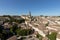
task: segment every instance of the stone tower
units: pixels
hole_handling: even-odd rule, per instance
[[[29,11],[29,15],[30,21],[32,20],[31,11]]]

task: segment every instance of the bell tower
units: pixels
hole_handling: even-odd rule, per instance
[[[31,11],[29,11],[29,15],[31,19]]]

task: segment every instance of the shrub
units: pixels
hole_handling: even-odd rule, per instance
[[[56,32],[52,32],[49,36],[48,34],[48,38],[51,40],[56,40],[56,37],[57,33]]]

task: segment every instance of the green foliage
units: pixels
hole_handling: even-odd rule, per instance
[[[45,27],[49,25],[49,22],[45,24]]]
[[[0,33],[2,33],[2,28],[0,26]]]
[[[40,39],[38,40],[42,40],[42,36],[39,34],[38,33],[36,37]]]
[[[13,28],[11,26],[10,31],[12,34],[13,32]]]
[[[5,30],[3,30],[2,33],[7,34],[7,31]]]
[[[31,33],[31,29],[17,29],[17,31],[16,29],[17,35],[24,36],[29,35]]]
[[[10,29],[10,32],[14,33],[15,35],[16,33],[17,28],[18,30],[17,24],[13,25]]]
[[[5,20],[5,22],[10,22],[10,23],[14,22],[21,23],[25,21],[26,20],[22,18],[18,19],[14,19],[12,16],[8,15],[3,15],[3,17],[9,17],[11,19],[9,20]]]
[[[0,34],[0,38],[3,40],[5,40],[5,36],[4,38],[5,34],[4,36],[1,32]]]
[[[51,40],[56,40],[56,37],[57,33],[56,32],[52,32],[49,36],[48,34],[48,38]]]
[[[45,16],[46,19],[48,16]]]
[[[3,30],[3,26],[0,25],[0,32],[1,34]]]
[[[4,40],[5,40],[14,34],[9,31],[10,30],[4,29],[2,32],[2,33],[1,37],[2,35],[1,39]]]
[[[15,19],[11,17],[9,21],[10,22],[12,23],[13,22],[21,23],[26,21],[25,20],[21,18],[22,19],[17,20],[19,19]]]
[[[19,23],[25,22],[25,19],[22,19],[22,18],[16,21]]]

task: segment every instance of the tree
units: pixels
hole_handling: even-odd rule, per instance
[[[31,34],[32,30],[30,29],[18,29],[16,30],[17,34],[17,35],[24,36]]]
[[[25,19],[22,19],[22,18],[18,20],[17,19],[18,23],[26,22],[25,21]]]
[[[4,26],[0,25],[0,33],[2,33],[3,27]]]
[[[49,25],[49,22],[45,24],[45,27]]]
[[[18,29],[17,24],[14,24],[10,29],[11,32],[15,34],[16,34],[16,30]]]
[[[13,36],[13,33],[9,31],[9,33],[5,28],[2,33],[2,40],[5,40],[10,37]]]

